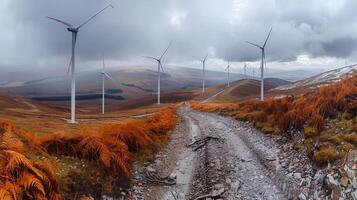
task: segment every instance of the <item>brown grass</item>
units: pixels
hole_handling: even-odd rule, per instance
[[[65,132],[59,132],[45,135],[45,134],[38,135],[22,129],[15,129],[11,123],[0,119],[0,199],[61,199],[59,192],[59,188],[55,174],[56,170],[55,164],[51,160],[51,156],[58,158],[62,156],[67,156],[88,161],[88,167],[93,165],[89,163],[96,163],[97,175],[105,176],[109,176],[108,181],[101,186],[108,192],[115,192],[110,190],[115,189],[112,184],[121,184],[120,181],[125,180],[127,181],[130,175],[132,160],[144,152],[156,153],[168,140],[170,131],[176,126],[176,108],[172,106],[164,108],[146,119],[140,120],[130,120],[125,123],[104,125],[98,130],[94,130],[90,127],[81,126],[79,133],[69,134]],[[85,191],[69,191],[76,194]],[[73,173],[67,172],[73,176],[76,176],[77,172]],[[67,181],[60,180],[61,184]],[[80,179],[83,177],[76,177],[75,178]],[[91,180],[96,181],[93,177]]]

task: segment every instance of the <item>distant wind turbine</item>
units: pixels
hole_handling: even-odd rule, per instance
[[[262,51],[261,64],[261,101],[265,100],[264,99],[264,66],[266,66],[265,53],[265,48],[271,33],[272,29],[273,28],[271,28],[267,37],[263,45],[264,46],[261,46],[257,44],[249,42],[246,42],[249,44],[254,46],[258,48]]]
[[[102,114],[106,113],[105,112],[105,79],[107,78],[113,81],[114,81],[110,75],[105,72],[105,66],[104,55],[103,57],[102,63],[103,67],[102,65],[103,68],[101,73],[102,77]]]
[[[202,84],[202,96],[204,94],[205,90],[205,66],[207,59],[208,54],[207,56],[206,54],[206,56],[203,60],[199,60],[202,62],[203,67],[203,71]]]
[[[227,87],[230,87],[230,67],[229,62],[228,60],[228,64],[226,69],[225,69],[227,72]]]
[[[72,33],[72,54],[69,66],[71,71],[71,118],[69,122],[70,123],[76,123],[75,118],[75,92],[76,89],[75,84],[75,47],[78,33],[80,28],[84,26],[98,15],[109,7],[114,8],[111,4],[110,4],[98,12],[83,23],[77,27],[75,27],[69,23],[66,22],[52,17],[46,17],[48,18],[55,21],[59,23],[61,23],[67,26],[67,30]]]
[[[245,63],[243,68],[244,70],[244,75],[246,79],[247,77],[247,73],[246,75],[247,67],[246,63]]]
[[[162,64],[162,59],[163,57],[166,53],[170,47],[173,41],[171,41],[168,46],[160,57],[158,58],[146,56],[143,57],[157,61],[158,65],[158,94],[157,92],[158,98],[157,96],[158,103],[156,104],[160,104],[160,99],[161,83],[161,74],[160,70],[161,68],[162,72],[164,72]]]

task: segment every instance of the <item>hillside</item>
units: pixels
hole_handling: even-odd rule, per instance
[[[157,87],[157,72],[147,68],[139,67],[129,68],[108,69],[107,71],[114,81],[107,80],[106,83],[107,92],[111,92],[110,97],[117,100],[132,99],[156,93]],[[48,100],[53,101],[57,99],[61,101],[69,99],[70,77],[60,76],[58,77],[50,77],[28,81],[12,82],[0,84],[0,92],[4,92],[20,96],[31,98],[35,98],[38,100]],[[201,87],[202,83],[202,71],[199,69],[195,69],[180,67],[165,67],[165,71],[162,75],[162,81],[161,85],[163,91],[169,91],[181,89],[189,89]],[[101,80],[100,71],[77,72],[77,94],[85,99],[99,99],[101,92]],[[211,86],[226,83],[226,72],[206,71],[206,85]],[[231,73],[231,80],[237,80],[243,78],[243,75]]]
[[[344,136],[339,134],[345,133],[350,136],[346,137],[346,141],[356,145],[357,140],[355,132],[357,127],[355,122],[357,115],[357,75],[353,76],[327,86],[324,86],[315,91],[306,93],[297,97],[291,96],[280,98],[270,98],[263,101],[258,101],[252,100],[239,103],[216,103],[200,104],[196,103],[194,107],[200,110],[214,112],[218,111],[224,114],[232,115],[239,120],[248,120],[254,122],[257,127],[268,133],[275,134],[287,134],[286,136],[291,137],[291,131],[301,131],[305,134],[305,139],[314,139],[308,142],[316,142],[323,146],[321,142],[318,138],[323,137],[322,141],[328,141],[337,145],[344,145],[345,143],[340,144],[341,140]],[[316,161],[320,163],[326,163],[329,161],[316,157]],[[338,150],[343,151],[345,150],[343,146],[339,146]],[[342,137],[337,140],[332,139],[335,136]],[[313,147],[305,143],[311,151]],[[327,138],[331,136],[331,141]],[[334,159],[339,158],[335,155]]]
[[[261,84],[259,80],[247,79],[243,79],[245,80],[241,80],[233,82],[232,82],[230,87],[225,89],[224,91],[215,97],[212,101],[213,102],[233,102],[245,100],[259,97],[260,93]],[[280,85],[283,85],[289,83],[289,82],[282,79],[274,78],[267,78],[266,80],[265,78],[264,90],[267,92],[272,89]]]
[[[108,99],[106,109],[106,115],[101,114],[101,100],[81,101],[76,104],[76,116],[78,124],[72,125],[67,123],[67,119],[69,118],[70,108],[69,102],[49,102],[37,101],[25,98],[0,93],[0,119],[5,119],[12,122],[14,126],[24,128],[37,134],[46,134],[61,131],[65,131],[71,133],[78,133],[82,126],[87,126],[94,130],[96,130],[104,124],[112,123],[116,123],[130,119],[134,117],[156,112],[163,107],[175,102],[193,98],[196,93],[187,92],[186,91],[168,94],[163,94],[163,103],[161,107],[155,104],[156,100],[156,96],[150,96],[139,98],[133,101],[119,101]]]
[[[290,90],[302,88],[314,88],[319,87],[323,85],[330,84],[337,81],[341,80],[341,79],[352,75],[357,69],[357,65],[352,65],[348,66],[332,70],[325,72],[319,74],[299,81],[289,84],[285,85],[275,88],[275,90]]]
[[[356,168],[357,142],[357,74],[326,86],[322,86],[315,90],[307,92],[299,96],[288,96],[280,98],[270,98],[263,101],[258,101],[252,100],[239,103],[203,103],[193,102],[192,107],[197,110],[216,113],[224,116],[228,116],[240,121],[246,121],[250,124],[261,130],[263,133],[273,135],[280,147],[284,155],[291,155],[291,161],[281,161],[282,170],[292,168],[297,170],[300,175],[306,173],[309,169],[311,174],[305,174],[304,180],[298,176],[299,181],[311,180],[312,177],[321,176],[325,182],[317,183],[317,188],[303,194],[309,196],[318,190],[322,192],[326,192],[331,199],[336,199],[341,195],[346,196],[346,199],[354,199],[353,187],[351,184],[355,178],[352,172]],[[294,177],[297,172],[293,169]]]
[[[269,78],[265,78],[264,81],[274,86],[275,87],[286,85],[292,83],[292,82],[282,79],[278,78],[267,77]]]

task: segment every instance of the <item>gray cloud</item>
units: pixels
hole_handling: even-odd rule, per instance
[[[5,29],[0,35],[1,44],[0,57],[2,65],[39,67],[48,68],[66,65],[69,58],[71,36],[62,25],[48,20],[44,16],[53,16],[78,25],[94,13],[109,3],[113,4],[115,8],[104,13],[95,20],[80,30],[78,41],[78,54],[79,62],[97,61],[103,53],[112,60],[126,60],[135,59],[143,55],[159,56],[170,40],[175,40],[167,59],[176,63],[187,62],[200,58],[209,53],[211,58],[228,59],[239,62],[259,60],[260,55],[258,50],[246,44],[245,40],[257,43],[263,42],[269,29],[273,26],[273,32],[267,48],[267,60],[273,62],[281,62],[294,61],[300,54],[307,54],[313,57],[327,56],[355,60],[355,54],[356,39],[354,31],[357,27],[354,9],[357,5],[356,0],[314,0],[214,0],[210,1],[200,0],[154,0],[150,1],[140,0],[63,0],[59,1],[37,0],[5,0],[0,5],[1,16],[0,23]]]

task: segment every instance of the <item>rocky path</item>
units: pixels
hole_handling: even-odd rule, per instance
[[[204,113],[190,110],[187,106],[179,109],[180,120],[178,125],[172,136],[171,141],[167,147],[157,155],[155,161],[145,167],[137,166],[134,172],[134,186],[131,194],[131,199],[173,200],[182,199],[227,199],[231,200],[248,199],[288,199],[300,196],[301,175],[296,175],[288,171],[280,165],[282,158],[276,143],[273,139],[252,128],[251,125],[228,118],[222,117],[215,114]],[[157,174],[161,178],[175,179],[177,184],[161,184],[147,179],[147,172]]]
[[[189,111],[189,107],[183,107],[178,110],[179,118],[178,124],[171,136],[170,142],[164,150],[157,154],[154,162],[144,167],[137,164],[135,166],[132,194],[130,199],[150,199],[154,200],[179,199],[185,199],[186,194],[188,192],[194,167],[197,159],[197,154],[185,146],[191,143],[198,137],[199,133],[198,129],[189,118],[185,116]],[[176,184],[172,185],[153,183],[147,180],[147,173],[148,171],[161,177],[165,177],[168,176],[176,179]]]

